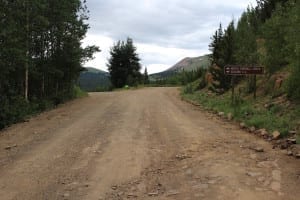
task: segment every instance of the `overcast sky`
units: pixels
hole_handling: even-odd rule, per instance
[[[87,0],[87,5],[90,11],[90,28],[82,45],[96,45],[100,47],[102,51],[96,54],[94,59],[84,65],[101,69],[107,71],[106,63],[109,56],[110,47],[118,40],[124,40],[128,37],[132,38],[139,54],[143,68],[146,66],[149,73],[162,71],[170,67],[185,57],[191,57],[200,56],[209,53],[208,46],[210,39],[214,32],[218,28],[220,21],[225,28],[232,19],[237,20],[249,4],[256,5],[255,0],[156,0]]]

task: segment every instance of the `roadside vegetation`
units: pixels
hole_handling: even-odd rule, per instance
[[[24,1],[1,1],[0,6],[0,73],[0,129],[22,120],[28,116],[53,107],[70,99],[87,95],[75,86],[80,73],[83,69],[82,64],[89,59],[93,57],[93,53],[100,51],[98,47],[94,46],[89,46],[84,49],[81,45],[81,41],[85,36],[89,26],[87,23],[88,17],[88,11],[84,1],[78,0],[71,0],[31,1],[28,0]]]
[[[231,100],[231,96],[230,92],[220,95],[207,90],[192,92],[186,90],[187,87],[185,87],[182,93],[182,97],[185,99],[199,104],[208,110],[215,112],[217,114],[221,113],[222,117],[232,120],[245,123],[245,127],[255,127],[255,129],[266,129],[270,134],[274,131],[279,131],[282,137],[286,136],[299,125],[300,105],[296,105],[286,104],[286,102],[282,104],[278,104],[266,103],[268,102],[272,102],[272,97],[265,97],[254,100],[250,97],[245,96],[235,97],[234,104],[232,104]]]
[[[87,97],[88,96],[87,92],[84,91],[80,89],[80,87],[75,85],[73,91],[73,98],[78,98]]]
[[[211,67],[206,71],[204,76],[199,76],[198,79],[184,86],[182,90],[182,98],[201,105],[205,108],[225,117],[234,120],[245,123],[245,127],[253,127],[253,129],[265,129],[270,133],[276,131],[280,131],[280,137],[291,136],[295,137],[298,143],[300,143],[299,139],[300,123],[300,94],[299,87],[300,83],[299,79],[300,75],[300,39],[298,34],[300,26],[300,2],[293,0],[259,0],[256,8],[250,7],[241,15],[236,27],[234,20],[229,24],[226,29],[223,29],[221,23],[218,29],[212,37],[212,41],[210,45],[211,57]],[[224,74],[224,67],[229,64],[231,65],[262,66],[265,68],[265,74],[257,77],[253,75],[235,77],[235,81],[232,83],[232,77]],[[231,91],[232,85],[236,89],[233,96]],[[254,92],[258,93],[256,99],[253,97]]]

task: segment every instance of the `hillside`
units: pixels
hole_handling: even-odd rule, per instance
[[[165,71],[183,71],[181,70],[190,71],[195,70],[201,67],[202,68],[207,68],[209,65],[210,63],[208,54],[203,56],[195,57],[187,57],[183,59],[170,68]]]
[[[86,67],[85,69],[87,70],[83,72],[99,73],[105,73],[103,74],[107,73],[109,73],[100,69],[98,69],[91,67]]]
[[[203,55],[205,56],[193,57],[187,57],[181,60],[177,63],[165,71],[150,75],[150,78],[153,79],[162,78],[167,77],[181,71],[191,71],[195,70],[199,68],[208,68],[210,64],[209,57],[209,55]]]
[[[101,90],[105,88],[108,88],[111,84],[109,78],[109,73],[95,68],[89,67],[85,68],[88,70],[81,72],[80,76],[78,80],[78,84],[82,90],[84,90],[88,92],[91,92]]]

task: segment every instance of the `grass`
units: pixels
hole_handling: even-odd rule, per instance
[[[74,86],[73,90],[73,94],[74,98],[80,98],[88,96],[88,93],[84,92],[86,91],[81,90],[79,86]]]
[[[235,97],[235,105],[232,105],[231,100],[231,96],[230,92],[223,95],[217,95],[208,91],[204,91],[190,92],[190,88],[184,88],[182,91],[182,96],[184,99],[191,100],[195,102],[199,103],[205,108],[217,112],[224,112],[226,116],[226,114],[231,113],[235,121],[244,122],[248,127],[253,126],[259,129],[264,128],[271,132],[277,130],[281,133],[283,137],[288,134],[289,131],[296,127],[299,122],[300,110],[300,106],[296,106],[292,109],[288,110],[284,107],[279,105],[275,105],[271,108],[267,109],[261,104],[258,102],[263,102],[263,99],[257,99],[256,101],[248,99],[249,100],[244,100],[240,97]],[[298,135],[298,143],[300,143],[300,139]]]

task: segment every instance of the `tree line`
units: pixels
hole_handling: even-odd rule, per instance
[[[257,7],[248,7],[239,19],[236,26],[233,20],[224,30],[221,23],[212,38],[210,46],[212,65],[209,70],[213,76],[215,81],[213,86],[217,89],[221,88],[227,90],[230,86],[230,77],[224,74],[224,66],[228,64],[250,65],[259,65],[265,67],[266,73],[269,77],[273,74],[281,70],[291,71],[290,76],[286,88],[288,95],[293,98],[300,99],[300,48],[300,16],[300,1],[294,0],[257,0]],[[247,88],[248,92],[253,91],[255,83],[254,75],[247,78]]]
[[[0,128],[4,127],[8,124],[18,121],[28,114],[40,111],[71,98],[74,96],[74,85],[80,73],[83,69],[82,64],[93,56],[94,53],[100,50],[95,46],[89,46],[84,49],[81,45],[81,41],[85,36],[89,26],[87,23],[88,17],[88,12],[85,1],[77,0],[0,0],[0,109]]]
[[[162,73],[159,77],[155,77],[155,80],[150,81],[150,84],[153,86],[183,86],[193,82],[204,76],[207,70],[204,68],[199,67],[199,68],[189,71],[183,70],[170,72]]]

